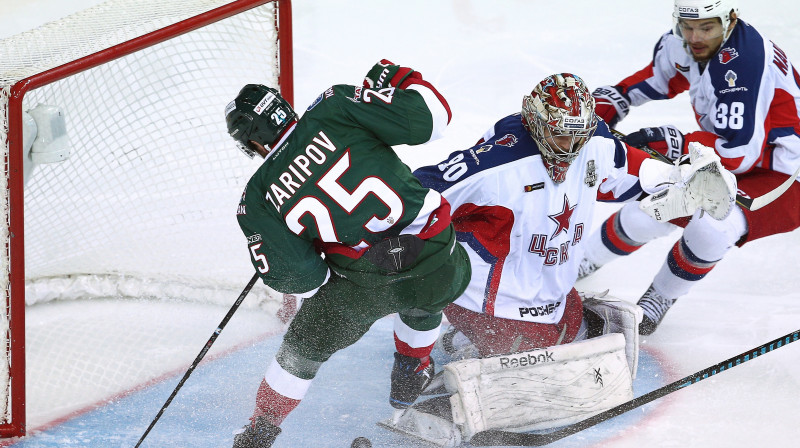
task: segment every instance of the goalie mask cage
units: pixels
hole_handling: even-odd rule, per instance
[[[253,270],[234,214],[244,185],[257,166],[237,151],[224,126],[224,107],[245,84],[255,82],[278,87],[289,102],[293,102],[290,0],[112,0],[0,42],[0,142],[4,146],[5,176],[0,176],[5,197],[1,206],[6,225],[1,227],[6,244],[0,277],[7,304],[0,323],[0,436],[24,435],[26,424],[25,307],[44,301],[98,297],[198,300],[230,305]],[[42,104],[60,107],[64,113],[71,153],[65,162],[37,165],[27,184],[23,180],[23,112]]]

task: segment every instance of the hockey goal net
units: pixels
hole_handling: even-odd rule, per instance
[[[92,390],[103,389],[101,376],[119,375],[106,360],[104,367],[87,365],[74,372],[35,372],[26,368],[25,309],[49,301],[62,302],[130,298],[161,301],[194,301],[231,305],[252,273],[243,238],[235,221],[235,210],[244,185],[257,166],[236,150],[226,132],[223,109],[243,85],[256,82],[278,87],[291,103],[292,99],[291,9],[289,0],[112,0],[33,30],[0,41],[0,145],[4,150],[5,175],[0,177],[4,197],[0,207],[6,224],[0,230],[7,244],[0,263],[0,281],[7,305],[0,321],[0,435],[13,436],[25,433],[26,375],[29,413],[37,393],[53,408],[51,388],[74,388],[79,381],[89,381]],[[23,113],[41,105],[56,106],[63,111],[71,155],[61,162],[36,165],[29,178],[23,180]],[[88,357],[49,352],[40,369],[51,370],[56,356],[70,356],[71,370]],[[131,387],[149,380],[148,372],[137,372],[133,379],[113,379],[114,387]],[[100,332],[75,350],[86,352],[104,350]],[[99,312],[69,331],[77,333],[105,319]],[[264,288],[250,293],[265,300],[270,300],[270,292]],[[118,392],[111,388],[92,399],[99,402]],[[126,313],[124,307],[112,306],[107,312]],[[112,347],[111,356],[124,357],[119,347]],[[200,345],[186,351],[191,360]],[[207,337],[214,326],[204,328]]]

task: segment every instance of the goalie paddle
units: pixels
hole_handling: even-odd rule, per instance
[[[639,407],[673,392],[684,388],[724,371],[796,341],[800,338],[800,329],[714,365],[636,398],[600,413],[580,422],[549,433],[520,433],[497,430],[488,430],[477,433],[469,440],[470,446],[542,446],[554,442]]]
[[[255,273],[243,290],[226,315],[220,323],[182,378],[141,437],[136,444],[134,448],[138,448],[155,425],[188,378],[209,350],[216,340],[221,332],[255,284],[259,277],[258,273]]]
[[[769,204],[779,197],[790,188],[797,177],[800,173],[800,166],[786,181],[784,181],[781,185],[761,196],[754,198],[746,197],[740,194],[736,194],[736,203],[742,207],[750,211],[755,211]],[[645,145],[637,148],[644,151],[653,158],[668,163],[674,163],[664,155]],[[610,129],[613,135],[621,139],[626,135],[614,129]]]

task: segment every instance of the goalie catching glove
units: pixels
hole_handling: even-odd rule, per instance
[[[363,82],[364,88],[377,89],[388,87],[395,87],[403,89],[409,84],[409,79],[422,79],[422,75],[410,68],[397,65],[387,59],[383,59],[374,65],[367,74]]]
[[[719,157],[713,149],[693,141],[689,146],[688,165],[686,155],[671,165],[647,161],[643,163],[640,172],[640,179],[643,189],[647,192],[658,191],[641,200],[639,206],[641,210],[660,222],[693,215],[698,208],[710,214],[715,220],[723,220],[729,215],[735,204],[737,189],[737,182],[735,176],[723,167]],[[659,192],[665,185],[669,187]]]

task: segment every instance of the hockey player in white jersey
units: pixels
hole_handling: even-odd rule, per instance
[[[625,137],[627,143],[640,147],[646,145],[673,159],[687,152],[689,142],[700,142],[715,149],[725,167],[737,175],[739,191],[745,197],[758,197],[779,185],[800,167],[800,75],[780,47],[741,19],[735,0],[674,0],[674,29],[661,36],[656,45],[652,61],[643,69],[615,85],[598,88],[593,93],[597,101],[597,114],[613,128],[632,108],[653,100],[669,99],[687,90],[701,131],[684,134],[674,126],[644,128]],[[791,231],[800,226],[800,185],[796,182],[780,198],[755,212],[736,206],[726,219],[717,221],[701,214],[669,224],[656,222],[641,212],[635,204],[628,204],[609,218],[588,239],[580,276],[589,275],[601,266],[619,257],[631,254],[647,242],[670,233],[678,225],[685,227],[681,238],[671,249],[651,285],[638,302],[645,312],[639,332],[646,335],[654,332],[669,308],[694,285],[708,274],[731,248],[763,237]]]
[[[452,153],[444,162],[414,171],[424,186],[439,191],[452,206],[452,219],[458,239],[467,250],[472,266],[472,278],[466,292],[444,310],[451,325],[476,346],[480,359],[468,359],[445,365],[443,378],[449,395],[447,408],[457,429],[447,430],[447,424],[425,414],[406,411],[384,425],[440,445],[452,445],[483,430],[500,428],[521,430],[542,429],[575,422],[631,399],[638,354],[638,327],[642,312],[634,304],[608,297],[582,296],[573,288],[578,272],[582,243],[591,224],[596,201],[626,201],[663,190],[656,201],[642,202],[648,213],[669,218],[691,215],[699,206],[721,219],[733,206],[736,180],[724,170],[710,148],[694,147],[690,164],[672,165],[658,161],[618,140],[595,114],[595,101],[578,75],[563,73],[546,77],[523,100],[522,111],[500,119],[472,148]],[[430,408],[425,401],[418,408]]]

